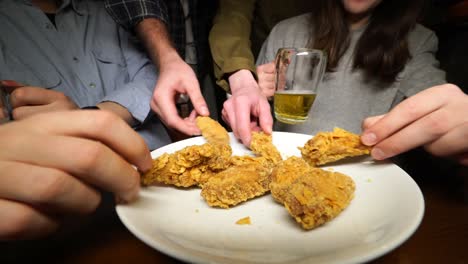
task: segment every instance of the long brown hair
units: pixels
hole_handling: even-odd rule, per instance
[[[388,83],[394,81],[398,73],[402,71],[406,63],[411,57],[408,47],[408,33],[416,24],[424,0],[383,0],[372,12],[367,27],[361,36],[354,52],[353,69],[363,69],[367,77]],[[311,16],[311,22],[314,39],[310,44],[313,48],[324,50],[328,56],[327,71],[333,71],[337,66],[341,58],[349,46],[350,42],[350,25],[346,18],[346,13],[341,0],[316,0]]]

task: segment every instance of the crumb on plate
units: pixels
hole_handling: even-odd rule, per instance
[[[242,218],[237,221],[236,222],[237,225],[250,225],[251,223],[250,217],[248,216],[243,218]]]

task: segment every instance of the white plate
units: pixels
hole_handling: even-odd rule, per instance
[[[305,232],[289,215],[285,208],[274,201],[270,195],[251,200],[230,209],[218,209],[209,207],[200,195],[200,188],[180,189],[169,186],[159,186],[143,188],[137,201],[130,204],[117,206],[117,213],[124,224],[133,234],[150,246],[169,255],[184,261],[199,263],[356,263],[368,261],[389,252],[410,237],[420,224],[424,211],[424,201],[421,191],[411,177],[396,165],[386,162],[374,162],[368,159],[355,159],[351,162],[336,164],[327,168],[344,173],[353,178],[356,184],[355,197],[348,208],[343,211],[338,217],[321,227]],[[273,141],[284,157],[294,155],[301,156],[297,146],[302,146],[311,136],[301,134],[274,132]],[[165,152],[171,153],[189,145],[203,144],[205,140],[201,136],[171,144],[152,152],[154,158]],[[236,141],[231,134],[231,144],[234,155],[252,154]],[[251,220],[251,225],[238,225],[235,221],[248,216]]]

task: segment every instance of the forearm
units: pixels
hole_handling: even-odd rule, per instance
[[[144,20],[137,25],[135,29],[137,34],[144,44],[146,48],[148,53],[155,65],[159,68],[167,61],[177,59],[181,59],[177,52],[172,43],[165,24],[160,20],[154,18],[150,18]]]
[[[215,75],[219,84],[226,83],[228,76],[233,73],[241,69],[246,69],[250,71],[255,75],[255,67],[254,58],[250,48],[250,39],[251,25],[253,17],[253,13],[255,6],[255,0],[221,0],[219,9],[214,21],[212,29],[210,32],[209,41],[213,57],[215,70]]]
[[[106,0],[105,5],[106,9],[115,21],[123,27],[128,30],[132,30],[142,21],[152,18],[167,22],[168,20],[167,8],[163,0],[154,0],[150,1],[144,0]]]

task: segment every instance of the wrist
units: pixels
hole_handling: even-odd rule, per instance
[[[173,46],[171,41],[165,24],[160,20],[153,18],[149,18],[151,19],[146,19],[139,23],[136,28],[136,31],[139,37],[143,42],[151,58],[155,64],[159,67],[176,56],[179,57],[177,51]]]
[[[249,89],[257,89],[258,91],[258,84],[253,75],[251,71],[244,69],[242,69],[236,72],[235,72],[228,77],[228,79],[232,95],[233,94],[239,92],[240,90]]]
[[[167,50],[167,51],[162,53],[157,59],[157,63],[160,69],[163,68],[164,68],[165,65],[176,62],[184,62],[177,52],[174,48],[171,48],[171,50]]]

